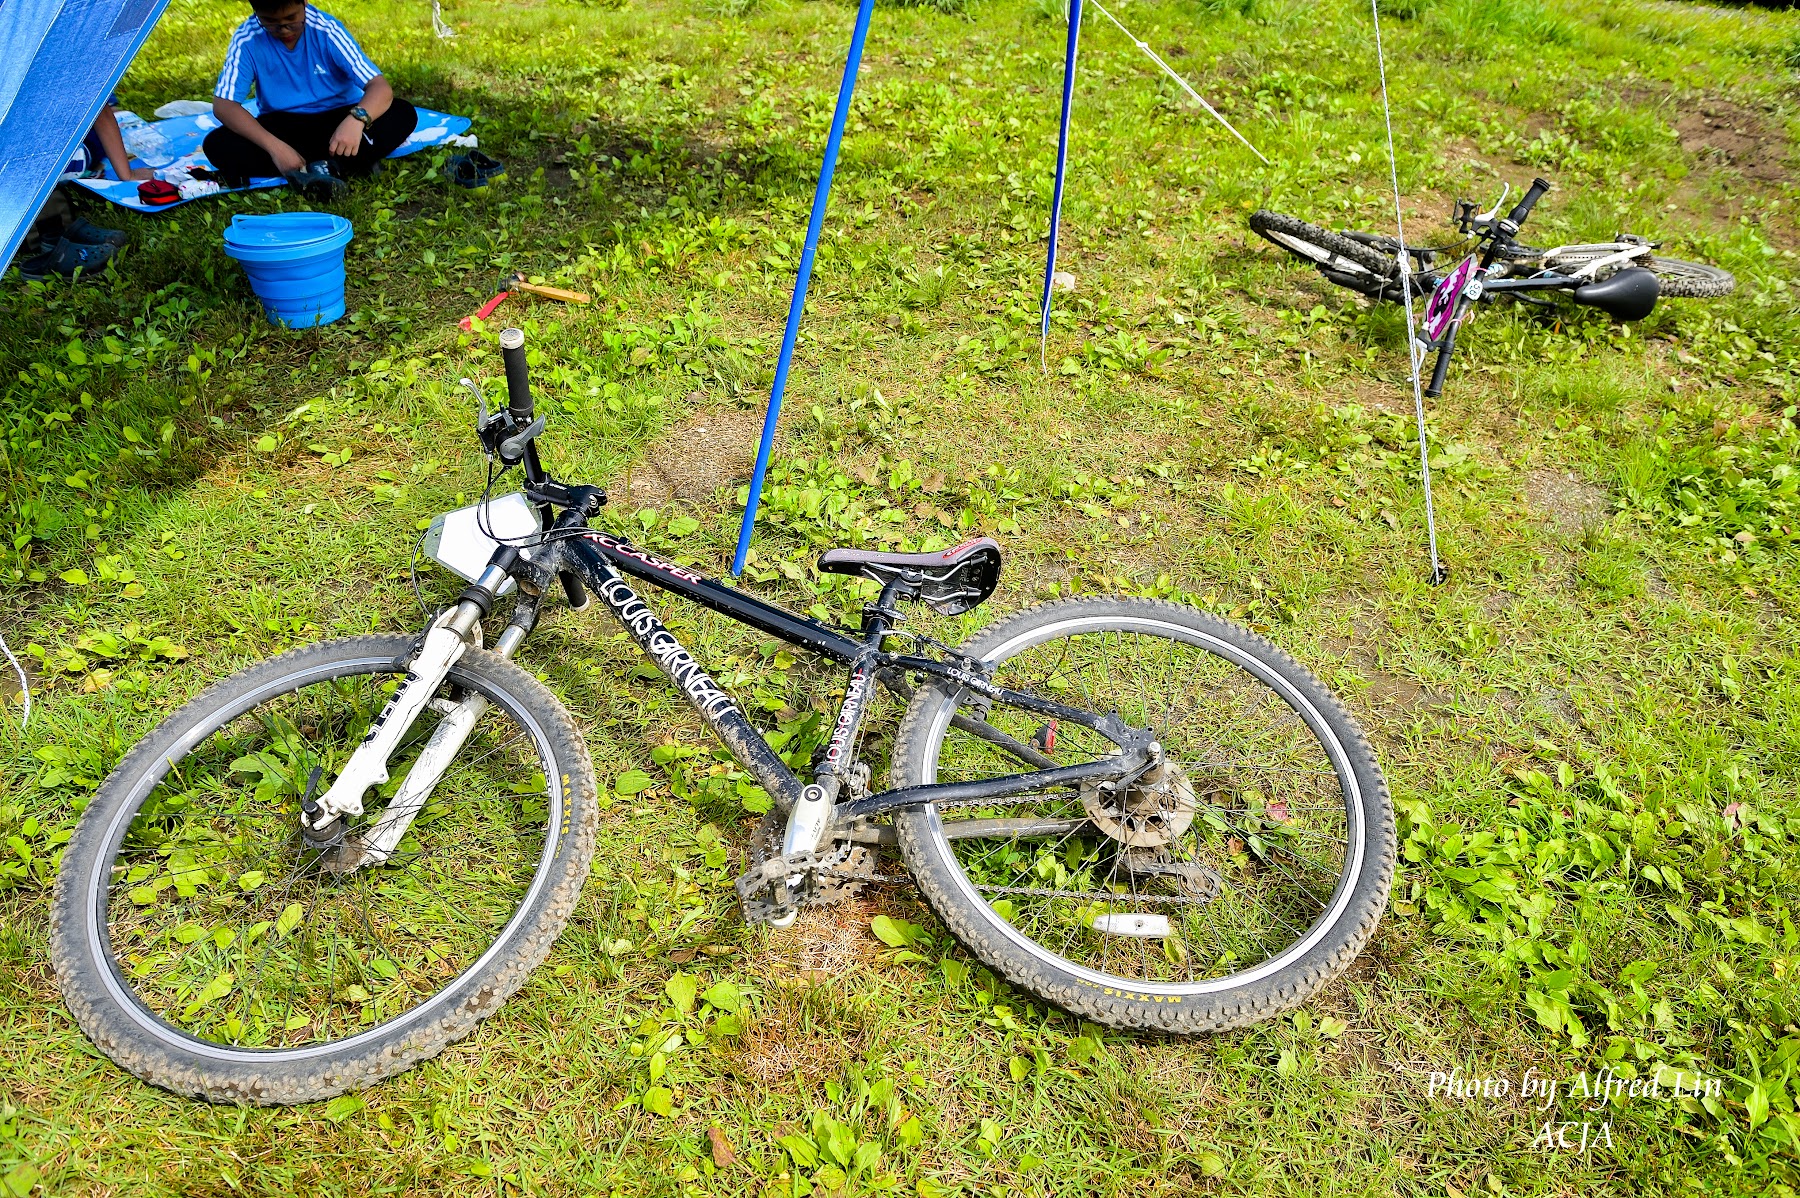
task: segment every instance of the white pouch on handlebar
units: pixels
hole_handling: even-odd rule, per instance
[[[422,552],[447,570],[469,582],[476,581],[500,545],[507,544],[519,548],[535,543],[543,532],[538,510],[523,493],[515,492],[492,499],[486,503],[468,506],[435,517],[428,528],[422,546]],[[516,583],[509,577],[498,590],[503,596],[515,588]]]

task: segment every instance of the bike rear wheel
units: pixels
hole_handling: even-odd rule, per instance
[[[390,759],[391,781],[375,789],[338,848],[313,848],[300,836],[299,803],[316,766],[322,794],[368,731],[411,660],[411,637],[370,636],[313,645],[250,667],[218,683],[167,718],[125,756],[85,810],[65,853],[55,889],[50,946],[62,995],[80,1025],[102,1051],[137,1076],[178,1093],[218,1101],[267,1104],[308,1102],[374,1083],[438,1053],[496,1010],[542,961],[573,911],[593,853],[597,810],[591,765],[573,723],[550,693],[520,667],[492,653],[469,649]],[[486,702],[468,738],[385,865],[357,865],[358,850],[448,709],[474,695]]]
[[[1660,298],[1720,298],[1730,295],[1735,289],[1735,278],[1730,272],[1714,266],[1653,254],[1628,264],[1648,269],[1658,277]],[[1612,256],[1623,247],[1622,241],[1564,246],[1548,254],[1543,251],[1531,251],[1541,258],[1540,267],[1567,273],[1572,272],[1598,259]],[[1608,278],[1620,268],[1616,267],[1598,272],[1596,281]]]
[[[1094,787],[903,810],[894,816],[899,846],[926,900],[959,942],[1003,977],[1059,1007],[1110,1026],[1196,1033],[1255,1023],[1303,1002],[1347,966],[1372,935],[1386,903],[1396,856],[1394,821],[1384,782],[1369,746],[1347,711],[1306,669],[1258,635],[1194,609],[1138,598],[1054,602],[1004,619],[958,650],[992,667],[999,683],[1154,729],[1169,762],[1115,795]],[[1112,743],[1082,726],[1051,728],[1029,711],[997,705],[985,713],[951,683],[921,686],[898,729],[894,757],[894,786],[991,778],[1038,768],[955,716],[977,717],[1021,744],[1050,745],[1055,765],[1073,765],[1114,752]]]
[[[1660,296],[1668,298],[1723,298],[1735,291],[1735,278],[1730,272],[1717,267],[1653,254],[1647,266],[1659,278]]]

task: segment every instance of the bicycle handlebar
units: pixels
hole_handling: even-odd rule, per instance
[[[515,327],[502,330],[499,336],[508,388],[510,412],[516,421],[530,423],[534,406],[531,394],[523,331]]]
[[[1550,190],[1551,184],[1543,178],[1534,178],[1532,186],[1508,215],[1507,222],[1513,226],[1515,230],[1525,222],[1536,203]]]
[[[533,418],[534,402],[530,389],[529,371],[522,330],[512,326],[500,332],[499,341],[502,352],[509,397],[508,409],[515,432],[496,446],[503,461],[522,461],[529,486],[536,488],[552,481],[542,467],[535,442],[546,426],[545,418]],[[590,599],[580,578],[575,572],[563,570],[559,577],[570,607],[578,611],[586,608]],[[540,506],[544,527],[549,527],[554,521],[554,506],[545,500]]]

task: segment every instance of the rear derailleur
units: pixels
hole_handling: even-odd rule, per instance
[[[1171,883],[1181,898],[1194,902],[1209,902],[1219,897],[1224,891],[1224,880],[1218,872],[1196,860],[1181,857],[1166,847],[1135,848],[1123,846],[1119,851],[1119,858],[1127,873],[1136,878],[1163,878]]]

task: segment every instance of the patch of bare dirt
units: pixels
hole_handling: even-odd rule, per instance
[[[1323,643],[1330,652],[1340,655],[1367,683],[1367,691],[1359,698],[1359,705],[1382,717],[1410,714],[1420,710],[1448,706],[1453,700],[1453,696],[1432,689],[1411,678],[1391,673],[1381,668],[1379,655],[1382,644],[1387,640],[1390,630],[1385,620],[1370,611],[1360,611],[1351,617],[1353,635],[1349,637],[1327,637]]]
[[[1369,664],[1360,670],[1369,685],[1363,701],[1372,708],[1391,708],[1403,713],[1410,713],[1420,709],[1447,706],[1451,701],[1451,697],[1426,687],[1414,680],[1385,672]]]
[[[797,921],[789,929],[773,931],[762,959],[764,970],[781,980],[826,981],[872,962],[881,946],[870,930],[873,918],[883,912],[883,904],[873,895],[858,895],[827,906],[803,910]]]
[[[20,675],[18,671],[22,669],[32,694],[37,695],[42,690],[42,683],[30,659],[21,652],[14,655],[19,668],[0,658],[0,713],[9,704],[18,703],[22,712],[23,705]]]
[[[1749,178],[1772,183],[1787,183],[1793,178],[1786,165],[1787,148],[1784,136],[1772,127],[1764,116],[1740,105],[1718,98],[1707,98],[1694,103],[1677,119],[1676,128],[1681,147],[1706,165],[1732,167]]]
[[[645,454],[644,460],[629,470],[615,502],[628,504],[632,508],[657,507],[674,499],[698,505],[710,505],[720,489],[747,482],[753,467],[763,419],[762,410],[731,407],[703,408],[657,441]],[[697,403],[701,397],[696,394],[689,398]]]
[[[1548,518],[1558,532],[1577,536],[1589,527],[1603,520],[1611,505],[1605,491],[1580,479],[1573,473],[1537,468],[1528,473],[1525,488],[1527,500],[1531,507]]]
[[[777,985],[766,988],[761,1004],[741,1039],[723,1050],[735,1073],[762,1086],[791,1085],[797,1074],[807,1078],[835,1077],[849,1061],[861,1058],[868,1046],[865,1014],[841,979],[812,985]],[[819,936],[816,926],[810,939],[817,937],[823,952],[812,959],[819,962],[829,961],[831,936]],[[809,917],[804,915],[793,931],[807,927]]]

